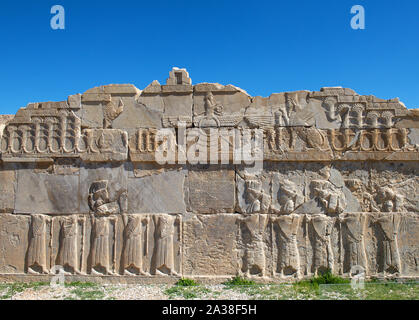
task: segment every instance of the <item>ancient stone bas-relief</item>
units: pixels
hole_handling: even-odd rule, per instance
[[[328,270],[349,277],[355,270],[363,270],[367,276],[400,277],[419,277],[419,179],[418,175],[419,147],[419,114],[417,109],[408,109],[398,98],[385,100],[372,96],[363,96],[348,88],[329,87],[314,91],[275,93],[267,97],[253,97],[237,86],[214,83],[193,84],[186,69],[173,68],[165,84],[155,80],[142,91],[131,84],[104,85],[68,97],[67,101],[31,103],[13,115],[0,115],[0,276],[32,279],[52,276],[60,269],[69,278],[110,279],[175,278],[184,276],[222,279],[236,275],[267,281],[285,281],[313,276]],[[250,155],[261,154],[248,161],[235,155],[245,144],[244,136],[254,142],[259,135],[261,144],[254,143]],[[171,161],[160,162],[165,157]]]

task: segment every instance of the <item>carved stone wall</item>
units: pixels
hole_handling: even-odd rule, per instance
[[[0,276],[53,275],[54,266],[62,266],[67,275],[83,277],[134,277],[141,278],[204,277],[217,279],[237,275],[275,281],[308,277],[329,269],[338,274],[349,276],[353,267],[362,267],[368,276],[419,277],[419,113],[417,109],[407,109],[398,99],[384,100],[371,96],[363,96],[344,88],[323,88],[317,92],[302,91],[273,94],[266,98],[249,96],[245,91],[232,85],[205,83],[193,85],[186,69],[173,68],[165,86],[154,80],[144,91],[127,84],[102,86],[68,97],[67,101],[32,103],[18,111],[15,116],[0,115]],[[245,145],[246,136],[254,142],[251,154],[261,154],[249,162],[238,159],[236,151]]]

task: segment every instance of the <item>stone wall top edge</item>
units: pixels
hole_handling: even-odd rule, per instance
[[[218,94],[230,94],[241,93],[249,98],[250,105],[244,105],[241,107],[246,108],[252,105],[258,105],[283,103],[287,100],[293,100],[297,107],[300,100],[318,99],[322,100],[326,98],[333,99],[341,103],[352,103],[367,104],[367,109],[376,110],[380,110],[384,104],[396,110],[396,115],[407,115],[417,117],[419,113],[418,109],[413,109],[409,110],[398,98],[388,99],[381,99],[371,95],[361,95],[355,92],[353,89],[340,87],[322,87],[318,91],[302,90],[273,93],[266,97],[256,96],[251,96],[244,90],[231,84],[224,85],[217,83],[204,83],[193,84],[186,69],[181,69],[173,68],[169,73],[169,77],[164,85],[160,84],[157,80],[152,81],[147,87],[142,90],[138,88],[133,84],[112,84],[102,85],[88,89],[82,94],[79,93],[69,96],[66,101],[52,102],[41,102],[31,103],[19,110],[26,111],[30,109],[34,111],[46,111],[46,109],[77,109],[81,107],[83,103],[108,102],[114,97],[139,97],[144,94],[177,94],[181,93],[202,95],[211,92]]]
[[[162,212],[154,213],[141,212],[137,213],[121,213],[108,215],[106,216],[115,217],[127,215],[142,215],[157,216],[161,215],[180,216],[186,219],[195,217],[196,216],[244,216],[290,216],[288,215],[297,216],[318,216],[318,215],[330,217],[337,217],[354,214],[373,215],[381,214],[385,214],[406,215],[406,214],[419,216],[419,212],[410,211],[392,212],[386,212],[382,211],[378,212],[352,211],[348,211],[340,214],[336,214],[332,215],[324,213],[300,213],[296,212],[288,213],[250,213],[234,212],[212,213],[195,212],[179,213],[166,213]],[[4,215],[23,216],[40,215],[44,215],[54,217],[64,217],[68,216],[75,215],[91,217],[95,214],[91,213],[48,213],[12,212],[0,212],[0,216]]]

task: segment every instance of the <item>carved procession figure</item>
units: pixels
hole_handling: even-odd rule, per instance
[[[279,202],[281,206],[281,211],[284,213],[291,213],[295,211],[300,205],[304,203],[304,196],[302,191],[300,187],[295,183],[285,178],[280,185],[280,193]]]
[[[246,196],[246,201],[248,205],[246,212],[251,213],[267,213],[270,205],[271,199],[270,195],[264,192],[262,184],[262,181],[255,177],[250,177],[245,180]]]
[[[341,188],[338,188],[330,182],[326,180],[312,180],[311,185],[313,193],[316,197],[318,201],[324,209],[326,213],[331,214],[339,214],[343,212],[346,207],[347,203],[346,202],[346,198]]]
[[[111,261],[110,242],[111,242],[110,235],[110,226],[112,218],[110,217],[96,217],[92,216],[93,226],[93,238],[91,252],[91,271],[93,274],[106,275],[113,274],[111,265]]]
[[[312,243],[313,253],[312,270],[315,275],[317,275],[327,270],[333,271],[334,259],[330,237],[333,223],[333,218],[321,214],[317,214],[309,217],[309,232],[311,243]]]
[[[358,213],[349,213],[341,218],[342,228],[341,227],[343,245],[345,254],[343,258],[344,268],[343,272],[350,272],[351,268],[357,266],[361,266],[367,273],[367,263],[363,237],[364,231],[364,219],[362,215]]]
[[[69,274],[74,273],[79,273],[78,258],[79,249],[78,246],[78,220],[77,215],[72,215],[72,216],[64,218],[61,224],[60,248],[57,261],[57,265],[64,267],[64,272]]]
[[[100,180],[92,183],[89,190],[89,194],[88,198],[89,206],[92,212],[91,216],[92,220],[92,232],[93,238],[91,250],[91,265],[92,273],[101,274],[113,274],[112,267],[111,258],[115,258],[113,253],[111,251],[111,240],[115,243],[115,239],[111,239],[110,231],[111,224],[115,225],[116,221],[116,217],[115,214],[118,214],[126,208],[126,191],[121,190],[117,193],[116,200],[111,201],[108,190],[108,180]]]
[[[281,277],[290,276],[292,275],[298,278],[300,277],[300,257],[297,242],[297,234],[300,223],[301,217],[302,216],[293,214],[291,215],[285,215],[271,218],[273,223],[275,223],[278,227],[278,246],[277,271]]]
[[[123,215],[124,223],[125,226],[124,231],[124,244],[122,261],[123,263],[123,270],[124,274],[129,275],[150,275],[143,271],[142,262],[143,253],[144,247],[143,243],[142,226],[143,221],[145,220],[147,231],[149,227],[149,217],[144,218],[140,215]],[[145,247],[147,251],[147,242]],[[146,239],[147,241],[147,234]]]
[[[155,218],[156,231],[155,232],[156,236],[155,239],[156,243],[155,252],[155,258],[156,274],[161,275],[178,275],[174,268],[174,236],[175,230],[174,225],[176,220],[176,216],[163,215]]]
[[[396,214],[380,213],[375,219],[378,229],[381,234],[381,243],[379,243],[379,250],[378,255],[379,267],[381,272],[388,273],[392,274],[401,272],[401,266],[400,257],[397,238],[399,223],[399,218]]]
[[[254,275],[258,275],[262,277],[266,276],[266,263],[265,246],[264,237],[268,221],[268,217],[265,215],[251,215],[247,217],[238,219],[241,226],[246,228],[245,232],[242,231],[240,237],[245,250],[242,259],[242,263],[241,272],[249,276]]]
[[[47,221],[49,220],[48,216],[39,214],[35,214],[30,217],[32,217],[31,228],[28,252],[27,256],[27,260],[28,272],[34,274],[48,274],[47,259]]]

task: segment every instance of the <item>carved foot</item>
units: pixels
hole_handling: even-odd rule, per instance
[[[42,268],[40,271],[37,271],[31,268],[28,268],[28,272],[29,274],[40,275],[47,274],[50,273]]]

